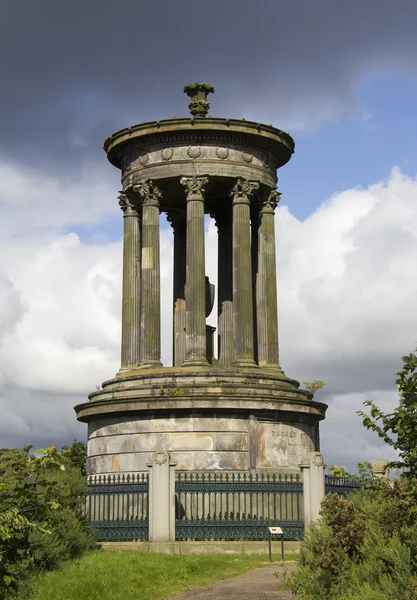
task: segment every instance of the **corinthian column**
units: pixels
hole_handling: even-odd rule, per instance
[[[218,358],[220,367],[229,367],[233,361],[234,357],[233,310],[233,279],[232,256],[233,252],[232,235],[232,212],[230,208],[218,211],[212,215],[215,219],[216,224],[218,231],[218,287],[217,291],[218,303]]]
[[[233,297],[234,319],[234,345],[235,357],[233,365],[239,367],[253,367],[257,366],[254,360],[254,329],[252,284],[251,251],[250,208],[250,198],[255,190],[259,188],[259,183],[238,179],[232,191],[233,205]]]
[[[208,182],[208,177],[195,177],[191,178],[183,177],[180,181],[186,190],[187,212],[186,237],[186,352],[184,366],[209,366],[206,356],[206,328],[205,319],[206,305],[205,282],[205,257],[204,234],[204,189]]]
[[[162,366],[160,359],[161,353],[161,341],[160,286],[160,250],[159,227],[159,200],[161,194],[157,186],[150,180],[138,182],[132,189],[142,197],[142,243],[141,266],[141,283],[142,291],[140,362],[141,368],[149,368]]]
[[[127,370],[137,366],[139,362],[140,318],[140,253],[141,249],[140,238],[140,225],[138,213],[131,200],[126,193],[121,192],[119,196],[119,204],[123,212],[124,222],[123,249],[123,272],[122,295],[122,330],[121,353],[121,370]]]
[[[181,366],[185,359],[186,351],[186,307],[185,294],[186,272],[186,218],[185,211],[180,210],[176,211],[173,210],[168,213],[167,218],[173,228],[174,236],[173,269],[173,366]]]
[[[274,214],[281,195],[274,189],[262,202],[259,209],[258,244],[258,271],[256,285],[256,304],[258,347],[258,361],[260,367],[270,367],[279,369],[278,330],[277,297],[275,236],[275,229]]]

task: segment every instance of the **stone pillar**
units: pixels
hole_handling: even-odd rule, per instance
[[[307,531],[312,522],[316,522],[319,518],[321,503],[325,495],[325,487],[324,464],[323,457],[320,452],[313,452],[306,456],[303,463],[299,465],[303,475],[303,492],[304,514],[304,523],[305,531]]]
[[[256,286],[256,322],[258,363],[260,367],[265,367],[279,369],[278,327],[276,268],[275,231],[274,213],[280,197],[279,193],[274,190],[259,204],[258,223],[258,252]]]
[[[123,251],[123,273],[122,296],[122,330],[121,353],[121,370],[127,370],[138,365],[140,360],[139,352],[140,338],[140,300],[141,296],[140,263],[141,246],[140,237],[140,223],[138,213],[130,197],[122,191],[119,196],[119,204],[123,212],[124,222]]]
[[[175,462],[171,462],[169,453],[163,450],[159,450],[152,453],[152,462],[148,464],[149,470],[149,542],[175,542]]]
[[[384,477],[388,477],[388,461],[384,459],[375,459],[371,461],[372,468],[372,472],[375,477],[380,478]]]
[[[208,177],[184,177],[179,181],[186,189],[187,213],[186,236],[186,352],[184,366],[209,366],[206,356],[206,325],[205,321],[206,305],[205,260],[204,229],[204,189],[208,182]]]
[[[218,230],[218,335],[218,358],[220,367],[229,367],[233,361],[234,357],[233,316],[233,266],[232,262],[233,248],[232,225],[232,211],[227,209],[213,214]]]
[[[171,224],[174,234],[173,275],[173,366],[181,366],[185,359],[186,345],[186,309],[185,294],[186,272],[186,216],[184,211],[170,211],[167,216],[168,220]]]
[[[162,366],[160,359],[161,353],[161,341],[160,286],[160,250],[159,227],[159,200],[161,193],[151,180],[138,182],[132,189],[142,197],[142,243],[141,266],[141,288],[142,292],[140,362],[142,368],[150,368]]]
[[[254,331],[252,285],[251,254],[250,207],[250,197],[255,189],[259,189],[259,183],[239,179],[232,190],[233,204],[233,299],[234,321],[234,359],[233,366],[242,367],[253,367],[257,366],[254,360]]]

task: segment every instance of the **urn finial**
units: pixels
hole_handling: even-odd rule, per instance
[[[208,114],[209,104],[207,100],[207,95],[210,93],[214,93],[215,89],[211,84],[205,82],[201,83],[194,82],[184,87],[184,91],[191,99],[189,106],[190,111],[193,116],[204,117]]]

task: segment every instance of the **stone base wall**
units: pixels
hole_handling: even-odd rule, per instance
[[[318,449],[318,425],[293,422],[283,422],[261,420],[254,415],[249,416],[227,415],[203,416],[199,415],[183,416],[173,414],[165,417],[138,415],[111,417],[89,423],[88,470],[90,474],[108,474],[146,471],[153,451],[160,449],[168,451],[178,470],[197,471],[223,470],[230,471],[268,470],[286,469],[296,471],[305,454]]]

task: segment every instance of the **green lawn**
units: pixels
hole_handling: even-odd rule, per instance
[[[44,573],[37,577],[31,587],[30,600],[157,600],[171,597],[190,587],[241,574],[253,568],[268,565],[268,557],[260,555],[208,555],[204,556],[186,555],[170,555],[132,551],[102,551],[98,550],[86,554],[82,558],[70,561],[58,570]],[[275,555],[273,560],[279,560],[281,556]]]

